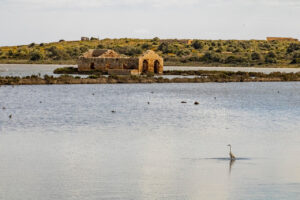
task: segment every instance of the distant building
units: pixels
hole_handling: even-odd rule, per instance
[[[298,41],[298,39],[286,37],[267,37],[267,41]]]
[[[190,45],[192,44],[193,40],[187,39],[160,39],[159,42],[162,43],[172,43],[176,42],[178,43]]]
[[[88,41],[91,40],[87,37],[81,37],[81,41]]]
[[[103,49],[95,50],[91,49],[78,59],[78,71],[91,71],[95,70],[99,71],[108,72],[109,74],[126,75],[137,75],[150,72],[150,73],[161,74],[163,73],[163,58],[161,57],[153,51],[149,50],[137,57],[129,57],[119,54],[112,50]]]

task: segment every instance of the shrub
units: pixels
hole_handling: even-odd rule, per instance
[[[143,49],[149,49],[150,48],[150,44],[146,43],[143,43],[142,46]]]
[[[251,55],[251,59],[254,60],[260,60],[261,59],[261,55],[259,53],[255,52],[254,51]]]
[[[85,46],[82,46],[78,49],[80,49],[81,53],[83,53],[87,51],[88,51],[89,48]]]
[[[276,58],[276,54],[274,52],[270,51],[267,55],[267,57],[272,58]]]
[[[78,68],[70,67],[62,67],[64,68],[59,68],[55,69],[53,73],[56,74],[71,74],[78,73]]]
[[[125,46],[123,47],[118,46],[112,49],[121,54],[124,54],[129,56],[133,56],[138,55],[142,53],[142,49],[138,47]]]
[[[275,53],[271,51],[271,52],[268,53],[265,58],[265,62],[268,63],[277,63],[276,54]]]
[[[152,40],[152,42],[159,42],[160,38],[156,37],[155,36]]]
[[[73,58],[77,58],[81,53],[80,49],[77,47],[70,47],[72,48],[67,48],[67,50],[66,51],[69,56]]]
[[[31,48],[35,46],[35,43],[32,43],[27,46]]]
[[[300,51],[297,52],[296,51],[293,55],[293,58],[291,64],[299,64],[300,62]]]
[[[277,63],[277,60],[274,58],[269,57],[265,57],[265,62],[268,63]]]
[[[288,46],[287,51],[287,53],[291,53],[295,51],[300,50],[300,44],[296,43],[292,43]]]
[[[13,57],[14,55],[13,51],[11,50],[9,50],[7,54],[9,58],[10,57]]]
[[[168,50],[169,46],[168,43],[162,42],[164,43],[162,43],[158,46],[158,50],[162,51],[164,54],[168,53],[169,52],[169,48]]]
[[[97,47],[97,49],[104,49],[105,48],[103,44],[99,44]]]
[[[241,57],[235,56],[230,56],[226,58],[225,61],[226,64],[237,64],[246,62],[246,59]]]
[[[63,50],[59,49],[55,46],[53,46],[51,47],[46,49],[47,51],[47,56],[53,59],[54,60],[66,60],[70,59],[70,56]]]
[[[42,60],[43,59],[43,55],[38,51],[34,51],[30,53],[30,59],[31,61],[35,61]]]
[[[92,79],[96,79],[100,77],[97,75],[89,75],[88,78]]]
[[[194,42],[193,40],[192,47],[195,49],[202,49],[203,47],[203,45],[201,41],[197,40],[195,40]]]

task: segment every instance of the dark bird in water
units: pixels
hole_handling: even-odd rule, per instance
[[[3,107],[1,108],[4,110],[7,108]]]
[[[216,100],[216,97],[213,98]]]
[[[230,159],[231,161],[235,161],[236,159],[236,158],[233,154],[232,152],[232,148],[230,144],[226,145],[230,147],[230,152],[229,153]]]
[[[197,105],[199,105],[199,102],[196,101],[194,104]]]
[[[150,104],[150,102],[146,102],[149,104]]]
[[[10,114],[9,116],[10,120],[12,118],[12,114]]]
[[[114,110],[110,111],[113,113],[116,113],[116,111]]]
[[[155,92],[151,91],[152,94]]]
[[[42,101],[39,102],[42,103]]]
[[[181,101],[182,104],[188,103],[185,101]]]
[[[96,94],[92,93],[93,96]]]

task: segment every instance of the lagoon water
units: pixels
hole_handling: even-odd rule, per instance
[[[196,200],[200,199],[221,200],[240,200],[244,199],[259,200],[300,200],[300,82],[273,83],[215,83],[193,84],[148,84],[96,85],[4,86],[0,87],[0,108],[5,107],[0,113],[0,199],[10,200],[55,199],[66,200],[131,199]],[[239,159],[232,163],[228,160],[228,143],[233,145],[233,152]],[[194,101],[198,101],[200,105],[194,105]],[[12,118],[7,117],[12,113]]]

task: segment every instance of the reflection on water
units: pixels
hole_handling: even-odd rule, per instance
[[[5,107],[0,113],[0,199],[10,200],[21,199],[52,199],[73,200],[92,199],[187,199],[191,200],[206,199],[218,200],[263,199],[285,199],[292,200],[300,198],[300,132],[300,83],[296,82],[287,83],[214,83],[196,84],[100,85],[4,86],[0,87],[0,108]],[[227,144],[233,144],[237,161],[230,163]],[[194,101],[198,101],[199,105],[195,106]]]
[[[229,174],[231,174],[232,167],[234,164],[236,160],[230,160],[229,163]]]

